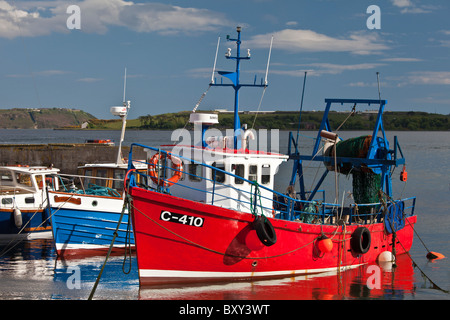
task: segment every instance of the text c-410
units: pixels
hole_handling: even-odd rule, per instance
[[[160,219],[164,221],[173,222],[196,227],[202,227],[204,223],[204,218],[192,216],[184,214],[180,214],[171,212],[164,210],[162,211],[161,212]]]

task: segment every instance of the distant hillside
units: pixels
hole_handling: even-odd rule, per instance
[[[390,111],[383,114],[384,127],[386,130],[397,131],[446,131],[450,130],[450,115],[446,115],[421,112],[394,112]],[[297,130],[298,126],[299,112],[276,111],[272,112],[261,113],[257,115],[252,112],[244,112],[240,113],[241,124],[247,124],[250,129],[255,121],[254,129],[266,129]],[[150,130],[172,130],[180,128],[192,129],[192,125],[188,123],[190,112],[186,111],[175,113],[171,113],[141,116],[137,119],[127,119],[127,129]],[[349,112],[335,112],[331,111],[329,115],[330,126],[335,129],[345,121],[345,123],[340,130],[372,130],[375,124],[377,113],[371,112],[359,112],[347,119]],[[300,130],[318,130],[323,116],[323,111],[304,111],[301,118]],[[121,130],[122,123],[120,119],[108,120],[92,119],[89,123],[87,129]],[[219,113],[219,125],[214,125],[215,128],[221,129],[232,128],[233,124],[233,113]]]
[[[7,129],[30,129],[53,128],[69,127],[80,128],[83,123],[96,118],[90,114],[81,110],[60,108],[44,108],[40,109],[32,108],[15,108],[11,109],[0,109],[0,128]]]
[[[385,112],[383,115],[384,126],[386,130],[393,130],[416,131],[420,130],[435,131],[446,131],[450,130],[450,115],[435,114],[423,112]],[[299,112],[274,111],[276,112],[255,114],[255,113],[246,112],[240,113],[240,118],[241,124],[246,123],[250,129],[254,123],[254,129],[268,129],[295,130],[298,128]],[[134,121],[134,126],[130,125],[126,127],[138,129],[170,129],[183,128],[188,121],[189,117],[189,112],[181,112],[150,116],[150,115],[138,117],[139,125]],[[369,130],[373,129],[377,117],[377,113],[369,112],[359,112],[347,119],[349,113],[343,112],[329,112],[329,120],[331,128],[336,129],[345,121],[345,123],[340,130]],[[303,130],[318,130],[323,116],[323,111],[303,111],[301,119],[301,124],[300,128]],[[216,128],[232,128],[233,124],[233,114],[229,113],[219,113],[219,125],[213,126]],[[190,124],[185,128],[191,128]]]

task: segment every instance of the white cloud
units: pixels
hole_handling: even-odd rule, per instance
[[[400,7],[402,8],[411,6],[412,4],[410,0],[392,0],[394,6]]]
[[[355,32],[350,34],[348,38],[335,38],[309,30],[303,30],[286,29],[270,34],[257,35],[253,37],[246,43],[251,47],[267,48],[270,42],[270,36],[274,36],[273,48],[294,52],[348,52],[361,55],[372,54],[377,54],[384,50],[388,50],[388,46],[382,42],[377,34],[365,32]]]
[[[289,26],[290,27],[298,25],[298,22],[294,21],[288,21],[287,23],[286,21],[286,26]]]
[[[403,9],[402,8],[401,13],[404,13],[419,14],[424,13],[430,13],[433,11],[424,7],[408,7]]]
[[[45,71],[40,71],[35,73],[35,74],[45,76],[51,76],[67,74],[69,72],[62,70],[43,70]]]
[[[324,74],[339,74],[345,71],[349,71],[364,70],[373,69],[377,67],[383,66],[385,64],[377,63],[366,63],[349,65],[345,65],[326,63],[313,63],[308,65],[314,68],[312,70],[313,75],[315,74],[319,75]]]
[[[434,97],[426,97],[422,98],[416,98],[411,100],[414,102],[419,103],[438,104],[442,104],[447,105],[446,108],[449,104],[450,106],[450,99],[437,99]],[[448,109],[445,109],[445,113],[448,114]]]
[[[348,86],[353,87],[376,87],[377,85],[377,83],[375,82],[371,83],[361,82],[352,82],[354,83],[349,83]]]
[[[307,71],[309,76],[320,76],[326,74],[340,74],[347,71],[352,71],[373,69],[382,66],[386,64],[378,63],[364,63],[360,64],[346,65],[326,63],[310,63],[312,64],[298,65],[306,67],[304,69],[300,69],[294,70],[295,69],[286,70],[274,69],[269,73],[275,74],[292,76],[299,77],[304,76],[304,72]]]
[[[419,7],[414,4],[411,0],[391,0],[391,1],[393,5],[402,9],[401,12],[402,14],[407,13],[417,14],[424,13],[428,13],[432,12],[433,9],[436,9],[436,7],[432,5],[423,5]]]
[[[403,87],[413,85],[450,85],[450,71],[413,71],[401,76],[396,77],[392,76],[388,77],[388,80],[396,84],[397,87]]]
[[[416,62],[423,61],[422,59],[412,58],[384,58],[386,59],[381,59],[381,61],[392,62]]]
[[[87,77],[85,78],[81,78],[76,80],[76,81],[81,82],[93,83],[94,82],[102,81],[104,79],[100,78]]]
[[[439,41],[441,45],[441,46],[446,47],[450,47],[450,40],[439,40]]]
[[[13,78],[22,78],[31,77],[32,75],[37,76],[54,76],[63,75],[69,73],[68,71],[62,70],[45,70],[41,71],[33,72],[33,74],[10,74],[6,75],[6,77]]]
[[[206,9],[188,8],[157,3],[140,3],[128,7],[122,11],[119,17],[120,21],[128,27],[139,32],[151,32],[174,33],[184,32],[188,33],[202,31],[211,31],[216,30],[220,26],[226,26],[230,23],[225,19],[223,15]]]
[[[407,81],[412,84],[421,84],[444,85],[450,85],[450,71],[420,71],[422,72],[416,71],[418,72],[411,72],[409,76],[407,77]]]
[[[75,4],[80,7],[81,15],[81,32],[104,34],[113,26],[125,27],[138,32],[155,32],[167,34],[187,33],[216,30],[222,26],[227,26],[232,23],[220,13],[205,9],[181,7],[160,3],[138,3],[122,0],[87,0],[66,2],[58,0],[54,1],[47,0],[43,1],[15,2],[16,8],[3,0],[0,0],[0,37],[7,38],[14,38],[20,36],[31,37],[47,35],[54,33],[68,33],[66,22],[69,16],[66,12],[68,6]]]
[[[68,15],[60,16],[45,17],[41,15],[42,8],[35,8],[29,11],[25,8],[22,9],[12,6],[4,0],[0,0],[0,37],[9,38],[14,38],[20,36],[40,36],[49,34],[53,31],[51,30],[60,32],[64,31],[68,31],[65,24]]]

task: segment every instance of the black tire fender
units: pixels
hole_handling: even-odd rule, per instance
[[[277,237],[274,228],[271,223],[266,217],[262,216],[257,216],[254,221],[253,224],[253,228],[254,228],[256,232],[258,237],[263,244],[267,246],[270,246],[276,243],[277,239]]]
[[[353,251],[359,254],[364,254],[368,252],[370,248],[371,244],[371,234],[369,230],[365,227],[359,227],[357,228],[356,228],[351,237],[350,244]]]

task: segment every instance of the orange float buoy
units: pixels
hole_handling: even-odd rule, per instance
[[[446,258],[445,257],[443,254],[435,252],[430,252],[432,251],[428,252],[427,256],[426,257],[430,260],[434,260]]]
[[[408,178],[407,176],[407,172],[405,166],[403,166],[403,168],[400,174],[400,179],[402,182],[406,182]]]
[[[319,239],[318,244],[317,244],[320,251],[324,253],[328,253],[332,251],[333,247],[333,243],[331,239],[324,235],[322,235]]]

